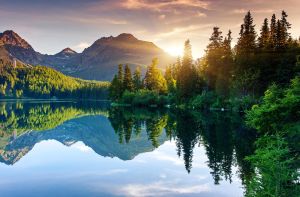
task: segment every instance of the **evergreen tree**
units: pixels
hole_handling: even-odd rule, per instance
[[[134,87],[132,79],[131,71],[128,65],[126,65],[125,68],[124,76],[123,81],[123,88],[125,92],[126,90],[130,92],[131,91],[133,91]]]
[[[181,67],[181,60],[179,56],[178,56],[175,64],[173,64],[171,70],[172,68],[172,75],[175,80],[177,79],[178,73]]]
[[[119,98],[119,83],[117,75],[115,75],[113,79],[109,88],[109,95],[110,99],[115,100]]]
[[[290,33],[287,31],[291,28],[291,24],[287,21],[287,17],[288,17],[287,13],[283,10],[282,12],[282,16],[280,21],[281,23],[282,31],[282,35],[284,43],[285,46],[290,38]]]
[[[245,79],[250,77],[248,76],[253,76],[258,77],[259,73],[260,75],[259,68],[260,64],[257,64],[256,51],[256,37],[255,26],[253,23],[253,19],[251,14],[249,10],[244,19],[244,22],[241,29],[240,34],[237,45],[236,46],[236,58],[235,56],[236,65],[234,73],[234,87],[238,87],[243,88],[236,91],[238,92],[242,92],[242,95],[246,95],[250,93],[249,90],[251,90],[251,93],[255,92],[252,85],[250,84],[248,88],[246,84],[239,84],[241,79],[245,78]],[[252,83],[255,83],[255,85],[257,81],[256,81]],[[257,78],[254,79],[257,80]]]
[[[276,49],[275,48],[277,44],[277,29],[276,16],[277,15],[273,14],[271,19],[270,30],[270,46],[272,49]]]
[[[254,51],[256,47],[256,37],[255,26],[253,23],[253,18],[250,12],[250,10],[245,16],[243,25],[241,27],[240,36],[236,47],[237,51],[237,54],[243,54],[251,52],[255,52]]]
[[[232,48],[231,46],[232,38],[231,34],[232,34],[231,30],[229,30],[223,42],[223,49],[222,64],[221,66],[218,74],[216,88],[218,94],[219,92],[219,95],[228,96],[229,92],[229,89],[233,72],[234,61],[233,58]]]
[[[184,54],[182,59],[182,63],[179,70],[177,78],[177,84],[176,84],[178,91],[178,96],[180,100],[185,100],[191,98],[198,90],[196,89],[197,85],[197,73],[196,69],[193,64],[192,54],[191,45],[189,40],[187,40],[184,45]]]
[[[157,68],[158,60],[159,59],[155,58],[152,60],[152,64],[149,66],[148,66],[144,80],[144,84],[146,89],[155,91],[159,93],[166,93],[167,91],[167,86],[166,81],[162,75],[159,69]]]
[[[142,88],[141,72],[141,71],[140,67],[137,67],[133,75],[133,80],[134,90],[136,91]]]
[[[173,93],[175,93],[176,87],[176,81],[173,77],[172,70],[171,66],[167,66],[165,73],[165,76],[164,76],[166,80],[168,89],[168,92],[172,94]]]
[[[223,32],[219,31],[219,27],[213,27],[213,32],[209,40],[210,41],[207,47],[206,51],[207,67],[206,72],[207,82],[210,89],[215,89],[216,82],[220,67],[223,66],[222,57],[223,59],[223,38],[222,33]]]
[[[118,81],[118,87],[117,85],[118,91],[117,91],[119,94],[118,98],[119,96],[119,98],[122,97],[124,91],[123,84],[123,66],[124,65],[120,64],[118,66],[118,73],[117,77]]]
[[[265,18],[261,29],[260,36],[258,39],[258,45],[260,49],[265,49],[269,47],[270,34],[269,23],[268,25],[268,20],[269,19]]]

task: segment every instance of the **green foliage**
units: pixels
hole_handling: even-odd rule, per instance
[[[133,75],[133,81],[134,89],[135,91],[139,90],[143,88],[143,84],[141,78],[141,71],[140,67],[137,67]]]
[[[291,79],[295,77],[297,72],[296,63],[296,57],[299,53],[299,46],[290,36],[289,30],[291,26],[287,19],[287,15],[285,11],[282,10],[281,19],[277,20],[275,14],[271,17],[270,27],[266,18],[264,21],[259,38],[255,39],[256,35],[254,28],[252,16],[249,12],[245,18],[244,23],[241,28],[240,38],[236,47],[235,66],[233,79],[235,92],[243,96],[248,95],[259,96],[273,83],[283,86],[287,85]],[[240,80],[245,78],[248,80]]]
[[[81,103],[68,102],[54,103],[41,103],[0,103],[0,124],[1,130],[3,130],[5,135],[11,135],[15,130],[18,136],[29,130],[33,130],[40,131],[52,129],[56,127],[66,121],[75,118],[87,115],[92,115],[96,114],[107,115],[105,109],[100,105],[87,106]]]
[[[231,108],[233,111],[244,112],[250,109],[251,109],[252,106],[258,102],[258,101],[251,96],[248,95],[240,98],[237,98],[237,97],[229,99],[229,102],[231,106]]]
[[[158,59],[156,58],[152,60],[152,64],[148,66],[147,71],[145,75],[144,82],[145,88],[149,90],[155,91],[162,94],[167,92],[167,86],[165,78],[163,76],[160,71],[157,67],[158,63]]]
[[[184,46],[184,53],[181,64],[178,70],[178,74],[177,76],[176,83],[178,99],[181,101],[186,101],[193,97],[197,92],[202,91],[201,89],[197,87],[198,80],[198,76],[197,71],[194,64],[193,65],[192,52],[191,45],[189,40],[186,40]]]
[[[157,59],[154,59],[152,63],[148,68],[143,82],[145,87],[140,87],[140,71],[135,72],[133,81],[134,87],[132,91],[137,91],[143,88],[163,94],[168,95],[169,101],[174,101],[177,105],[186,107],[191,105],[200,108],[224,107],[238,111],[243,111],[249,108],[266,90],[270,85],[275,84],[281,88],[286,87],[291,79],[295,77],[300,72],[300,68],[297,57],[300,53],[300,47],[299,42],[291,38],[289,31],[291,26],[287,19],[287,14],[283,11],[279,20],[273,14],[269,25],[268,18],[264,20],[259,37],[257,35],[252,15],[249,11],[244,18],[237,44],[232,50],[232,44],[231,30],[223,39],[222,32],[218,27],[214,27],[204,58],[194,61],[192,57],[192,49],[189,39],[184,43],[184,53],[182,59],[178,58],[176,63],[167,67],[163,78],[157,67]],[[124,88],[119,86],[120,92],[113,88],[112,91],[116,90],[113,97],[116,101],[122,97]],[[210,99],[214,101],[208,101],[206,92],[215,92],[215,98]],[[119,81],[124,79],[122,70],[119,66]]]
[[[239,72],[239,74],[233,77],[233,82],[231,85],[232,90],[233,94],[237,96],[240,95],[244,97],[249,95],[254,96],[256,91],[256,89],[258,86],[258,79],[260,74],[258,70],[252,69],[246,69],[246,70]]]
[[[210,90],[214,90],[221,96],[227,96],[229,91],[230,81],[232,70],[233,61],[233,57],[231,47],[231,43],[232,39],[230,30],[224,40],[222,34],[218,27],[214,27],[213,32],[210,38],[210,42],[207,47],[206,53],[201,65],[207,82],[207,84]]]
[[[136,109],[112,108],[109,113],[109,118],[110,122],[116,133],[119,137],[119,143],[129,143],[133,135],[138,136],[142,133],[142,128],[145,126],[148,137],[151,142],[153,147],[158,147],[161,143],[160,138],[163,133],[163,129],[167,123],[167,115],[163,112],[154,110],[140,109],[142,108]]]
[[[209,91],[211,92],[204,92],[200,95],[198,95],[194,98],[192,100],[190,106],[191,104],[192,108],[199,109],[208,109],[215,103],[217,99],[217,95],[213,92]]]
[[[66,76],[61,73],[54,70],[50,68],[41,66],[31,67],[18,67],[14,69],[9,65],[1,65],[2,70],[0,74],[0,97],[17,97],[15,98],[23,97],[46,98],[50,98],[54,97],[59,98],[83,98],[98,99],[102,99],[106,98],[107,94],[107,90],[109,86],[109,82],[104,82],[88,81],[74,78]]]
[[[295,160],[291,155],[287,143],[282,136],[276,135],[266,136],[262,137],[256,142],[257,148],[254,155],[247,157],[247,158],[256,168],[256,170],[252,180],[248,184],[246,187],[246,197],[263,197],[267,196],[274,197],[296,197],[300,195],[300,186],[296,184],[298,183],[299,174],[298,170],[293,167]]]
[[[134,89],[134,85],[132,80],[131,71],[128,65],[126,65],[125,68],[124,72],[123,85],[123,90],[126,91],[133,91]]]
[[[168,90],[169,94],[175,94],[176,92],[176,81],[173,76],[172,69],[169,65],[166,69],[165,74],[165,76],[164,76],[166,80]]]
[[[299,124],[300,116],[299,112],[300,110],[300,77],[296,77],[292,82],[289,88],[285,90],[280,89],[278,86],[274,85],[269,88],[265,93],[263,101],[260,105],[254,105],[251,110],[247,113],[247,122],[251,127],[256,128],[259,132],[264,133],[274,133],[280,131],[288,131],[290,127],[295,124]]]
[[[256,37],[257,35],[255,30],[255,26],[253,23],[253,18],[250,12],[250,11],[245,15],[244,19],[244,23],[241,26],[240,35],[236,48],[237,55],[238,57],[242,56],[243,58],[247,57],[249,53],[254,52],[254,51],[256,47]]]
[[[258,105],[254,105],[250,111],[248,111],[246,116],[248,125],[258,130],[258,131],[261,136],[257,142],[257,149],[254,155],[249,158],[253,166],[257,169],[252,180],[247,184],[247,196],[300,196],[299,179],[299,169],[300,133],[300,77],[297,77],[291,81],[291,85],[286,89],[280,88],[276,85],[271,86],[265,93],[262,103]]]
[[[115,75],[113,79],[109,88],[109,97],[113,100],[117,100],[119,97],[119,84],[120,86],[119,82],[118,77]]]
[[[145,90],[142,82],[141,77],[141,73],[140,68],[137,68],[134,73],[133,79],[132,79],[130,70],[128,66],[125,67],[124,76],[120,77],[119,76],[115,76],[110,87],[110,97],[112,100],[122,104],[122,105],[143,106],[161,106],[165,105],[169,103],[169,98],[170,97],[163,95],[167,93],[167,86],[166,79],[162,75],[160,71],[157,67],[158,59],[153,59],[152,64],[148,68],[144,80]],[[119,66],[119,75],[123,73],[122,71],[122,67]],[[124,83],[120,83],[119,79],[122,79]],[[122,89],[122,93],[120,95],[120,89]]]
[[[169,97],[162,95],[158,94],[156,91],[146,90],[142,90],[144,89],[133,92],[125,91],[122,97],[121,102],[127,104],[129,104],[133,106],[151,106],[162,106],[166,105],[170,103],[169,98]]]

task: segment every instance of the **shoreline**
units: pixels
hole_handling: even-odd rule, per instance
[[[108,103],[112,101],[108,100],[102,99],[97,100],[99,99],[43,99],[27,98],[23,98],[19,99],[15,98],[11,98],[9,99],[0,99],[0,102],[32,102],[30,101],[37,102],[81,102],[85,101],[92,102],[106,102]]]

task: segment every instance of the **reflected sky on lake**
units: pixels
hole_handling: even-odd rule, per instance
[[[244,163],[238,158],[247,150],[235,151],[241,141],[239,137],[241,130],[232,135],[233,131],[224,129],[224,125],[216,125],[214,120],[206,125],[209,121],[202,117],[201,120],[182,120],[191,115],[173,114],[168,112],[146,111],[113,111],[105,108],[79,104],[60,104],[7,105],[0,107],[0,152],[1,156],[0,169],[0,187],[1,197],[12,196],[179,196],[236,197],[243,196],[243,188],[241,178],[245,172]],[[191,132],[186,129],[197,128]],[[34,108],[35,114],[30,113]],[[62,123],[56,124],[58,119]],[[187,127],[194,123],[193,127]]]
[[[67,193],[70,196],[78,196],[82,195],[91,196],[97,196],[101,195],[108,196],[190,196],[199,196],[242,196],[241,184],[238,178],[234,178],[231,184],[225,181],[218,185],[214,185],[206,163],[207,159],[203,147],[199,147],[195,148],[194,152],[196,156],[193,162],[193,170],[189,175],[184,169],[184,164],[181,158],[176,155],[176,147],[174,142],[166,142],[153,152],[141,154],[130,161],[123,161],[117,158],[102,157],[96,154],[93,150],[86,146],[82,142],[78,142],[70,147],[65,146],[58,142],[53,140],[49,140],[36,144],[34,148],[23,158],[19,162],[12,166],[0,165],[1,181],[0,180],[1,196],[39,196],[43,195],[54,196],[63,196]]]

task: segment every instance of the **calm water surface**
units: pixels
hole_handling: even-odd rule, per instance
[[[210,113],[146,110],[148,109],[109,109],[106,104],[98,102],[81,103],[77,102],[0,102],[0,196],[4,197],[9,196],[179,196],[236,197],[243,196],[243,181],[248,171],[248,164],[242,159],[252,151],[253,138],[243,125],[239,116],[225,113]]]

